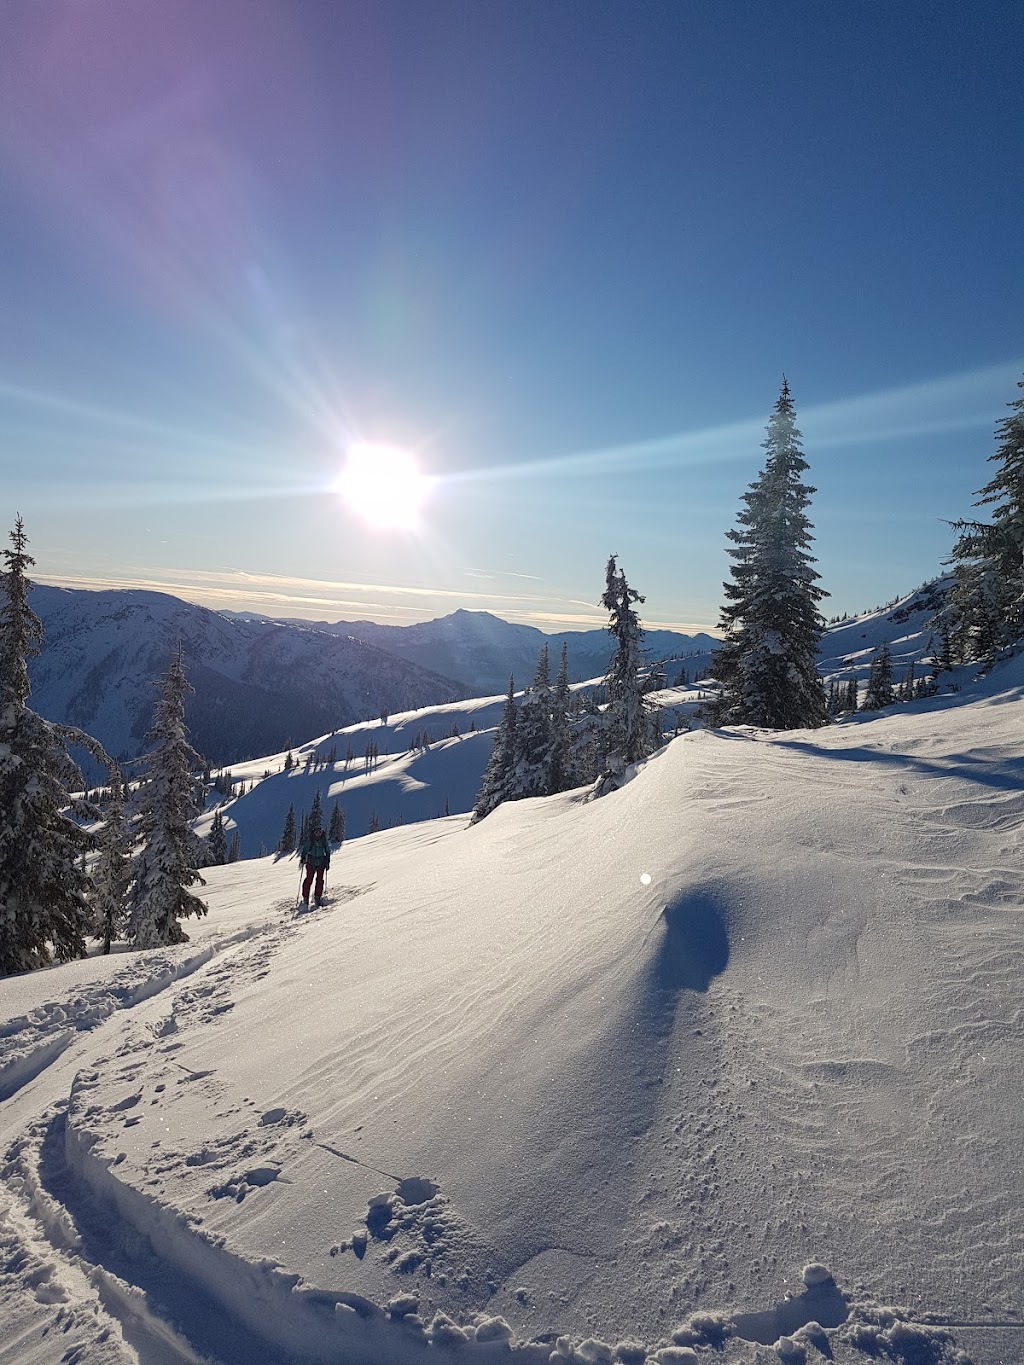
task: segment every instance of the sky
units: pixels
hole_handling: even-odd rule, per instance
[[[761,463],[764,426],[786,373],[804,436],[826,616],[874,607],[935,575],[990,468],[994,429],[1024,372],[1019,164],[1024,118],[1018,68],[1024,13],[1017,3],[764,3],[459,0],[176,0],[12,0],[0,25],[0,521],[24,516],[39,579],[71,586],[155,587],[210,606],[301,617],[410,623],[469,607],[553,630],[601,625],[605,560],[612,552],[641,594],[647,624],[697,630],[717,623],[729,528]],[[429,487],[415,526],[379,527],[339,495],[338,478],[358,444],[413,451]],[[383,507],[407,491],[401,478],[371,496]]]

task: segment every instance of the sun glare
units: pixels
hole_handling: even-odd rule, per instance
[[[345,465],[337,484],[337,490],[352,511],[371,525],[379,527],[410,528],[417,525],[421,508],[429,491],[431,481],[420,471],[414,454],[404,449],[369,443],[358,443],[349,448]]]

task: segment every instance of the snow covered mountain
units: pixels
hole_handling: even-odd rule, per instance
[[[44,627],[43,651],[31,662],[32,706],[45,717],[76,725],[95,736],[114,757],[133,757],[144,751],[154,697],[153,683],[165,672],[171,653],[180,641],[194,694],[188,699],[187,718],[194,746],[214,765],[280,750],[361,718],[465,696],[465,687],[361,642],[303,626],[226,619],[220,614],[161,593],[128,590],[86,591],[35,585],[30,600]]]
[[[317,623],[317,628],[363,640],[430,671],[460,680],[476,695],[504,692],[512,673],[519,688],[529,684],[543,643],[548,642],[553,675],[564,640],[567,646],[570,680],[579,681],[604,675],[614,645],[606,629],[547,634],[534,627],[509,623],[488,612],[459,610],[442,618],[407,626],[387,626],[365,621]],[[652,661],[714,648],[718,641],[703,632],[693,636],[666,630],[645,630],[644,642],[647,658]]]
[[[243,859],[276,848],[290,805],[298,818],[310,809],[317,790],[327,811],[336,800],[345,814],[347,839],[366,835],[373,815],[382,829],[473,809],[505,698],[497,694],[395,714],[384,725],[377,716],[294,747],[295,766],[286,771],[284,751],[230,766],[233,777],[244,791],[220,807],[229,837],[237,831]],[[836,623],[826,632],[821,649],[821,670],[827,681],[865,680],[873,657],[885,641],[890,646],[897,682],[911,663],[923,674],[934,644],[930,622],[941,601],[941,585],[930,584],[882,608]],[[693,721],[705,694],[693,677],[710,667],[711,651],[682,658],[692,682],[652,694],[650,700],[662,707],[665,732]],[[962,670],[940,684],[944,696],[961,685]],[[363,759],[368,745],[377,745],[378,757],[369,765]],[[205,835],[212,819],[212,807],[196,826]],[[670,679],[678,672],[679,663],[667,668]]]
[[[0,1005],[0,1360],[25,1365],[197,1365],[407,1365],[449,1361],[574,1365],[795,1362],[1016,1365],[1024,1358],[1019,1272],[1024,1260],[1021,999],[1022,658],[952,692],[811,732],[697,731],[674,739],[620,791],[587,803],[579,792],[503,806],[476,827],[460,815],[348,841],[332,869],[328,902],[318,911],[295,916],[295,860],[266,858],[207,870],[209,913],[183,947],[76,962],[3,982]]]

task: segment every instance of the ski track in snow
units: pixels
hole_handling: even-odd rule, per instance
[[[998,1173],[1021,1166],[1019,843],[1024,799],[1014,786],[1018,759],[1004,744],[931,754],[926,729],[824,732],[807,740],[742,732],[685,736],[635,783],[663,783],[671,770],[678,807],[633,807],[630,788],[581,808],[568,799],[504,810],[441,852],[461,861],[457,877],[426,855],[441,836],[400,833],[422,863],[382,881],[365,916],[346,918],[345,952],[362,974],[338,980],[343,1028],[328,1017],[305,1022],[316,1047],[290,1067],[256,1061],[229,1076],[218,1063],[271,1007],[270,1046],[288,1063],[287,1016],[259,983],[276,975],[292,1008],[329,999],[337,914],[373,889],[368,876],[295,916],[286,897],[232,935],[108,966],[107,978],[0,1023],[0,1362],[406,1365],[436,1359],[610,1362],[615,1323],[629,1322],[659,1365],[707,1357],[700,1327],[671,1332],[695,1308],[748,1309],[714,1356],[724,1361],[786,1359],[753,1343],[785,1331],[814,1359],[814,1329],[800,1339],[801,1316],[836,1310],[825,1345],[835,1360],[954,1361],[956,1349],[936,1329],[903,1327],[870,1306],[895,1300],[976,1342],[984,1365],[1023,1360],[1021,1195],[1001,1187]],[[572,821],[586,852],[566,870],[567,904],[610,833],[636,848],[636,865],[657,869],[668,832],[684,810],[686,843],[646,901],[620,911],[612,864],[592,876],[594,930],[523,898],[502,939],[460,924],[472,971],[442,971],[449,901],[460,882],[470,903],[514,865],[529,891],[568,848],[559,822]],[[803,1261],[858,1267],[848,1293],[866,1317],[839,1329],[838,1290],[811,1295],[792,1277]],[[440,1110],[480,1095],[466,1110],[480,1128],[450,1145],[454,1130],[404,1132],[402,1113],[421,1114],[427,1092]],[[593,1199],[544,1203],[560,1165],[586,1171]],[[537,1078],[522,1058],[531,1038],[541,1039],[549,1072]],[[796,823],[776,791],[811,793]],[[619,938],[602,944],[608,910],[626,919]],[[456,1327],[444,1305],[465,1304],[476,1325]],[[772,882],[753,877],[750,847],[769,863]],[[396,954],[435,975],[393,974]],[[263,1228],[295,1232],[300,1242],[272,1246]],[[490,1061],[514,1037],[506,1072],[493,1074]],[[526,944],[544,980],[521,977]],[[729,822],[741,817],[743,850],[730,843]],[[553,1031],[551,982],[564,983]],[[519,1315],[512,1348],[500,1314]],[[547,1092],[547,1074],[565,1079],[560,1093]]]

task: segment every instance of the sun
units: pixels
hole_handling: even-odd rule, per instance
[[[432,481],[420,471],[415,455],[408,450],[375,443],[359,442],[348,449],[345,466],[337,482],[337,491],[354,513],[371,525],[379,527],[412,528],[418,524],[421,508],[429,492]]]

